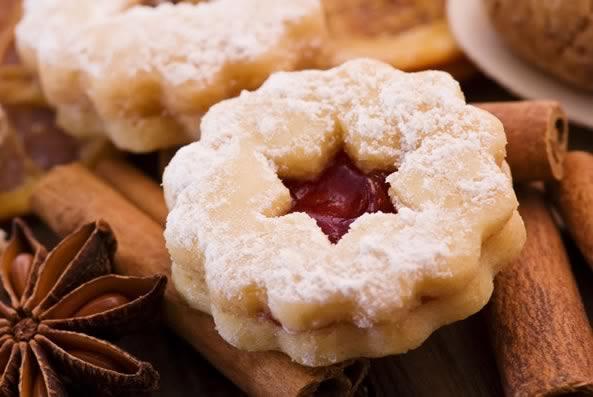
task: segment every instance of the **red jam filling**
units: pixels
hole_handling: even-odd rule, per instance
[[[365,174],[355,166],[346,154],[342,152],[336,157],[332,163],[320,176],[317,180],[309,181],[283,180],[289,190],[293,199],[293,206],[289,212],[304,212],[316,220],[318,225],[334,245],[348,231],[351,223],[365,213],[381,212],[386,213],[397,213],[388,195],[388,185],[385,180],[389,172],[373,172],[369,174]]]

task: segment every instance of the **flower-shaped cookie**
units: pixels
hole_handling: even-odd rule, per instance
[[[50,103],[57,108],[59,123],[69,132],[82,136],[106,134],[121,148],[133,151],[148,151],[190,141],[197,134],[200,117],[214,103],[239,93],[241,89],[255,89],[274,71],[309,67],[314,61],[325,32],[323,14],[318,0],[219,0],[194,4],[186,2],[148,6],[162,2],[133,0],[24,0],[24,16],[16,31],[18,49],[26,65],[39,73],[44,93]]]
[[[165,237],[173,260],[173,279],[177,288],[192,306],[212,314],[221,335],[234,346],[250,350],[279,349],[304,365],[323,365],[358,356],[379,356],[402,352],[417,346],[436,328],[475,313],[490,299],[495,272],[518,254],[526,238],[504,153],[506,141],[502,125],[493,115],[466,104],[458,85],[447,73],[431,71],[407,74],[375,60],[354,60],[330,70],[273,74],[261,88],[215,105],[201,122],[202,140],[180,150],[164,174],[164,189],[170,210]],[[361,171],[373,176],[382,171],[395,213],[377,211],[363,214],[351,223],[346,234],[333,243],[308,213],[293,211],[295,199],[283,181],[316,181],[342,150]]]

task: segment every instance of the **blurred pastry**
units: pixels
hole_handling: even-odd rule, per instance
[[[243,89],[256,89],[273,71],[300,69],[315,64],[317,51],[324,41],[325,28],[323,14],[318,0],[224,0],[197,3],[125,0],[25,0],[23,18],[17,28],[17,45],[26,65],[39,73],[43,90],[49,103],[57,109],[59,125],[69,132],[81,137],[107,135],[119,148],[136,152],[145,152],[189,142],[199,135],[199,121],[204,112],[214,103],[237,94]]]
[[[500,35],[506,43],[516,54],[530,63],[569,84],[578,88],[593,91],[593,0],[580,0],[568,1],[546,0],[535,1],[529,0],[484,0],[492,22]]]

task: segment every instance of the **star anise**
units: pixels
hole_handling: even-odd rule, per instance
[[[166,277],[159,275],[151,277],[129,277],[111,274],[116,242],[109,226],[101,221],[85,225],[67,237],[48,253],[22,221],[16,220],[13,225],[12,237],[0,258],[0,276],[4,290],[0,307],[0,395],[7,396],[61,397],[67,395],[67,386],[72,383],[89,385],[102,395],[127,391],[145,391],[157,388],[159,375],[149,363],[140,361],[119,348],[98,337],[116,336],[144,326],[155,319],[166,284]]]

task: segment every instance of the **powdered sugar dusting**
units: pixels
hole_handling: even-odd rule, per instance
[[[421,303],[421,295],[437,293],[428,287],[449,279],[453,285],[462,273],[462,266],[478,266],[482,243],[492,231],[501,229],[517,206],[509,175],[501,168],[505,139],[501,124],[490,115],[466,104],[457,84],[446,72],[403,73],[375,60],[354,60],[332,70],[274,74],[261,88],[214,106],[202,120],[202,141],[184,148],[174,159],[164,175],[164,186],[171,212],[166,231],[167,244],[177,266],[187,272],[203,268],[211,304],[219,311],[238,313],[270,312],[288,330],[298,331],[340,322],[352,322],[361,328],[402,319]],[[321,172],[341,146],[365,170],[393,170],[387,179],[398,214],[373,213],[359,217],[339,242],[333,246],[311,217],[301,212],[285,215],[291,204],[290,194],[277,176],[310,179]],[[180,291],[191,301],[193,292],[178,284]],[[194,243],[188,248],[188,234]]]
[[[272,0],[218,0],[196,4],[163,4],[156,8],[140,6],[134,0],[111,0],[107,1],[85,0],[26,0],[24,4],[25,16],[18,29],[18,36],[21,43],[40,52],[44,63],[59,64],[65,52],[76,54],[82,68],[94,75],[103,73],[126,52],[132,51],[136,56],[133,64],[127,65],[130,74],[156,67],[170,84],[177,85],[190,81],[200,80],[204,83],[210,82],[226,62],[240,62],[258,57],[274,46],[291,25],[315,12],[319,7],[318,0],[300,0],[282,3]],[[100,38],[96,35],[114,36],[112,40],[106,37]]]
[[[85,27],[81,35],[70,42],[71,51],[78,54],[84,70],[89,70],[97,76],[105,72],[111,65],[111,60],[118,62],[115,56],[134,51],[134,64],[128,64],[128,72],[132,74],[147,67],[156,68],[166,82],[173,86],[194,82],[204,85],[211,84],[225,64],[245,62],[261,56],[274,46],[290,27],[291,21],[297,21],[309,15],[318,4],[315,0],[302,0],[286,3],[268,0],[220,0],[196,5],[186,4],[164,4],[157,8],[135,7],[126,12]],[[99,39],[96,35],[111,30],[118,34],[109,44],[99,50],[95,48]],[[47,57],[48,62],[59,62],[59,54],[44,53]],[[141,42],[142,46],[137,51],[132,48]],[[84,56],[92,53],[92,57]]]
[[[197,3],[162,4],[157,7],[140,6],[138,0],[26,0],[24,17],[17,30],[17,40],[29,66],[38,70],[47,100],[61,112],[59,118],[65,128],[79,134],[80,127],[71,111],[73,103],[80,106],[80,113],[95,116],[106,123],[102,126],[118,145],[133,151],[148,150],[177,143],[185,136],[185,142],[197,132],[199,118],[214,103],[237,94],[241,89],[258,87],[273,71],[307,67],[312,64],[326,33],[320,0],[216,0]],[[141,139],[133,135],[148,135],[153,134],[172,135],[171,140],[161,137]]]
[[[122,12],[138,1],[131,0],[114,0],[104,1],[82,0],[23,0],[23,17],[16,29],[17,43],[26,63],[35,69],[38,67],[37,52],[43,45],[48,53],[61,49],[69,36],[76,35],[82,27],[113,16]]]

